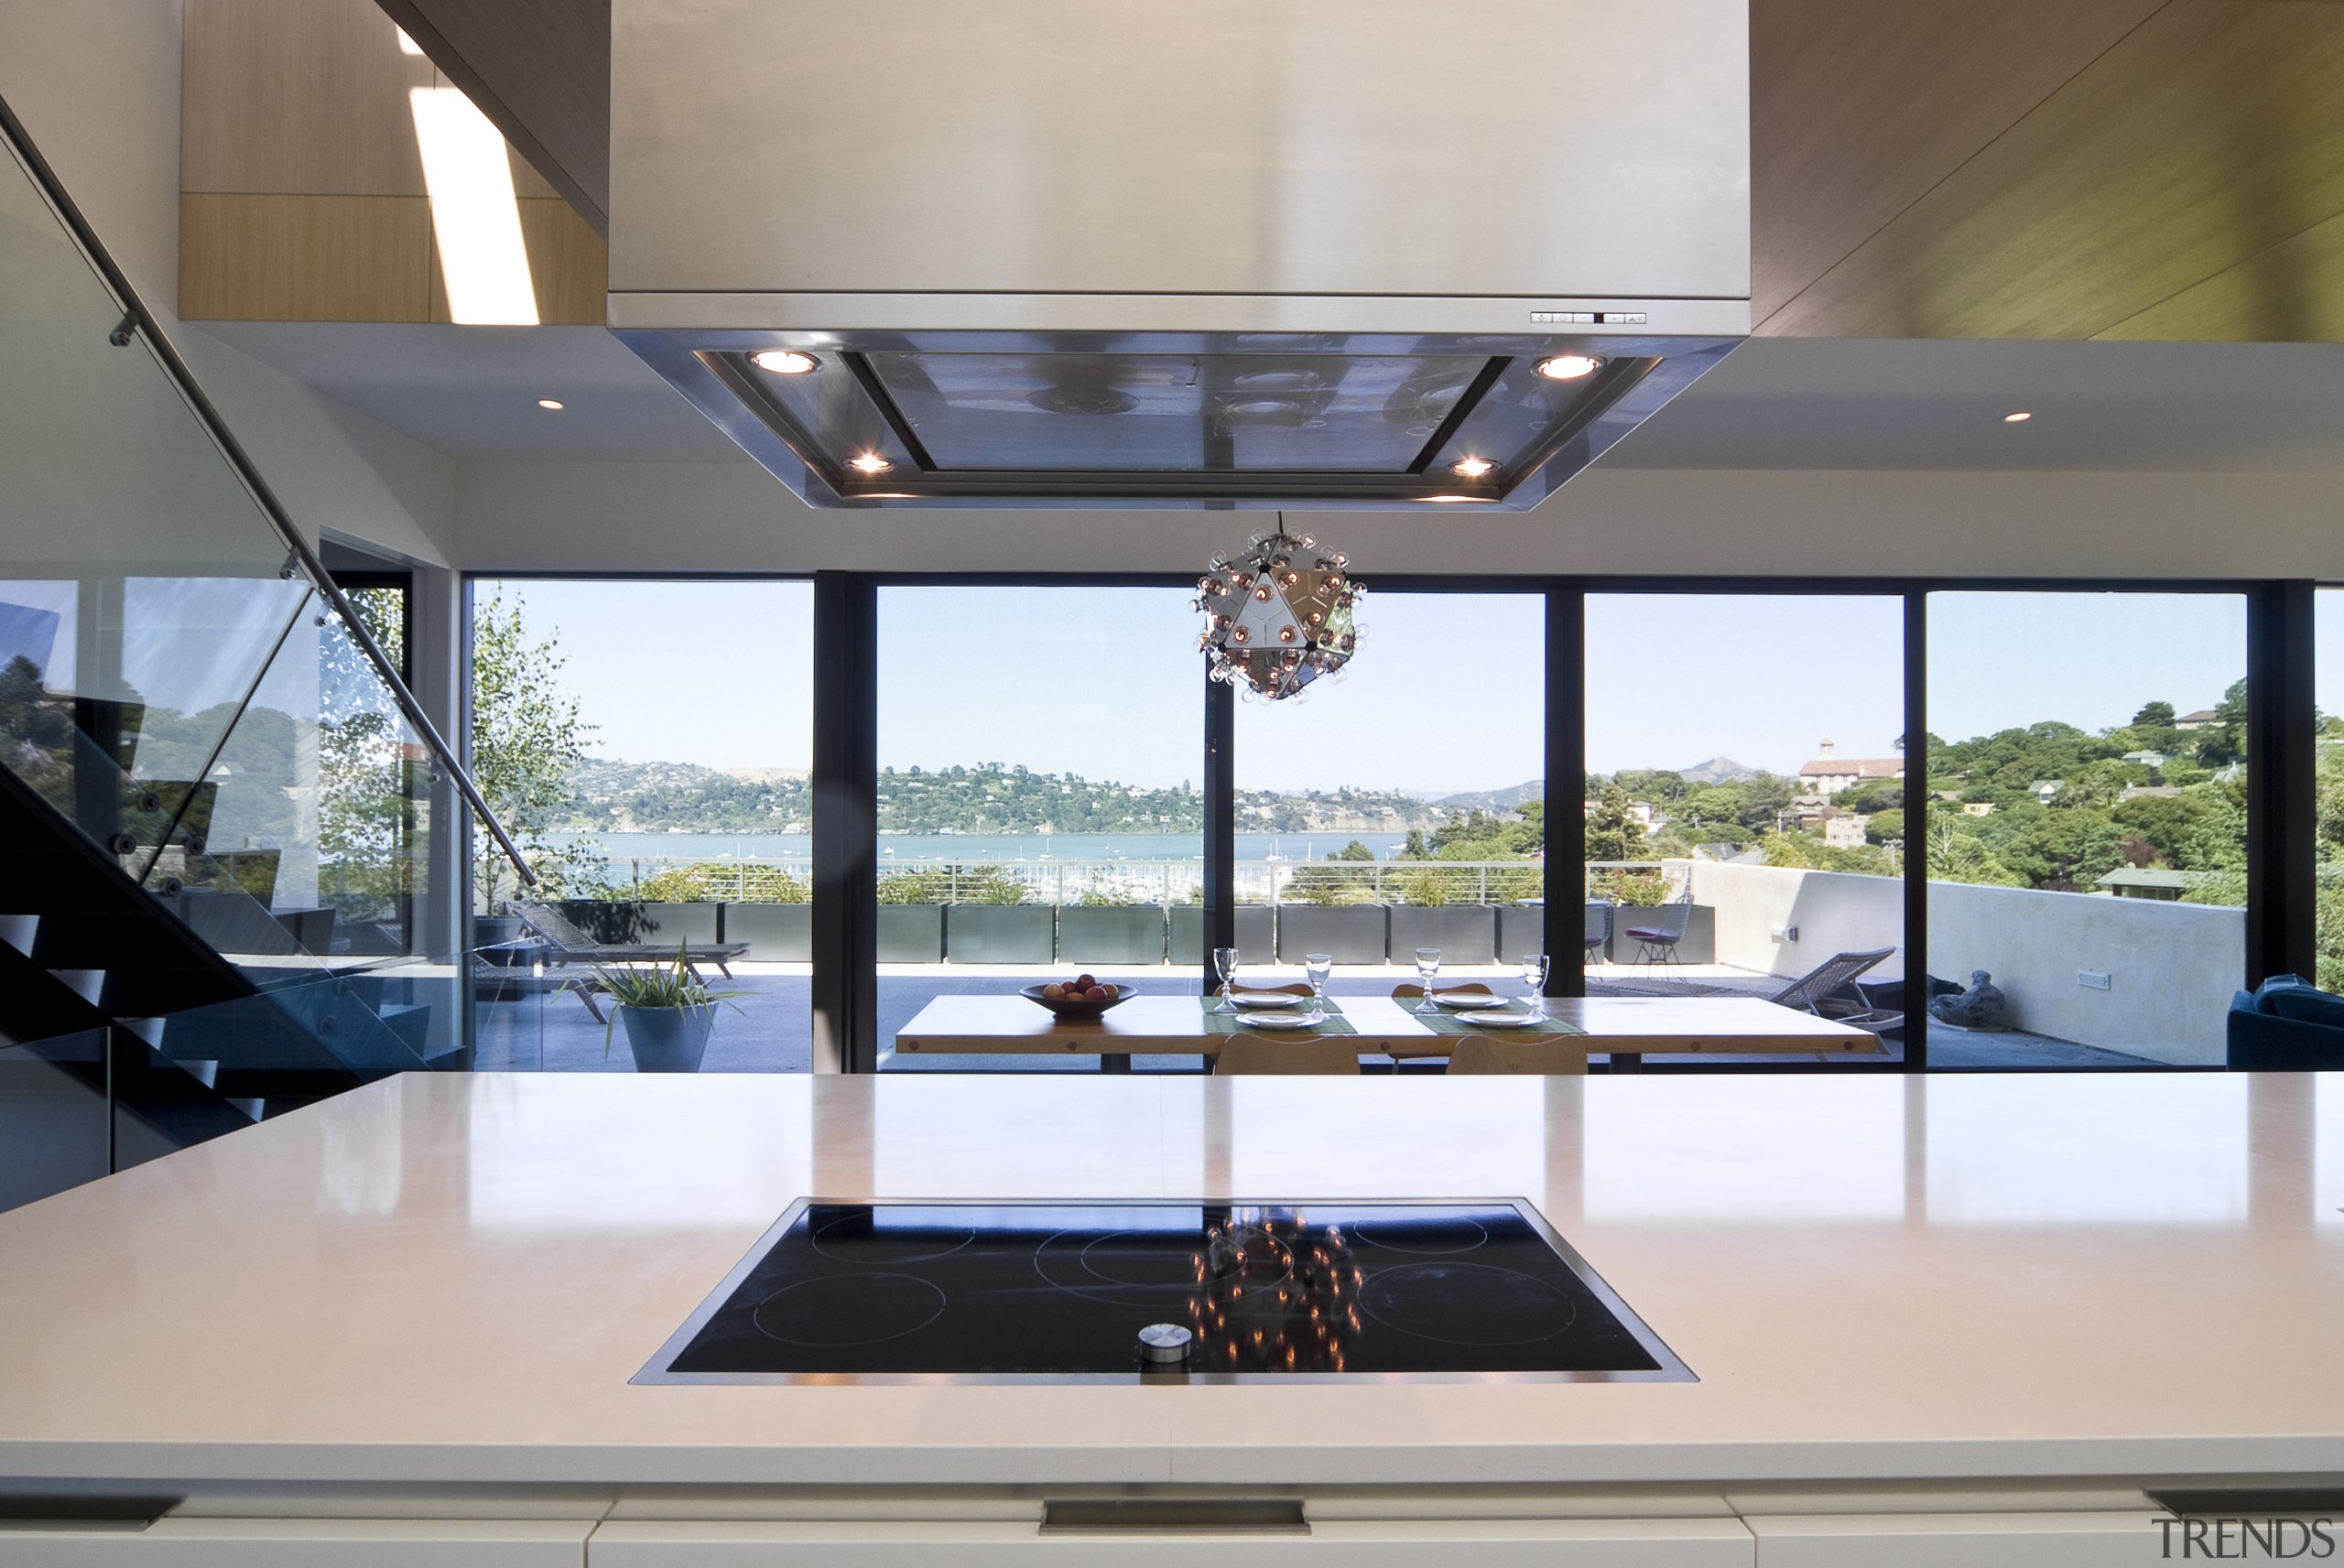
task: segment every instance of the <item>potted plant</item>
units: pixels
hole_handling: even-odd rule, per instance
[[[715,1004],[745,992],[711,990],[687,963],[687,946],[680,946],[674,964],[653,967],[596,967],[598,986],[615,1004],[606,1026],[605,1053],[609,1054],[613,1028],[624,1022],[637,1072],[696,1072],[700,1067],[712,1025]]]

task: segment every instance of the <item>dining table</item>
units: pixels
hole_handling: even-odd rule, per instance
[[[1128,1072],[1133,1055],[1216,1055],[1229,1035],[1196,994],[1141,993],[1121,1002],[1095,1019],[1066,1020],[1018,995],[950,994],[935,997],[895,1035],[895,1049],[901,1054],[1099,1055],[1102,1072]],[[1557,1037],[1583,1044],[1586,1053],[1608,1056],[1613,1072],[1634,1072],[1647,1054],[1876,1054],[1883,1049],[1877,1036],[1863,1029],[1752,996],[1547,998],[1546,1015],[1569,1030]],[[1416,1014],[1414,998],[1338,996],[1328,1000],[1350,1029],[1362,1055],[1405,1060],[1447,1057],[1458,1034],[1436,1030]]]

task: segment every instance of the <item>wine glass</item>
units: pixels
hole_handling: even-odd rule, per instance
[[[1326,988],[1330,976],[1333,959],[1331,955],[1321,953],[1306,954],[1306,974],[1313,997],[1313,1011],[1315,1016],[1323,1020],[1326,1015]]]
[[[1530,1019],[1542,1020],[1546,1017],[1545,992],[1550,971],[1550,958],[1545,952],[1521,955],[1520,963],[1524,980],[1528,989],[1527,1004]]]
[[[1415,950],[1415,958],[1424,995],[1415,1011],[1421,1014],[1436,1014],[1440,1011],[1433,1000],[1433,984],[1441,965],[1441,950],[1437,947],[1419,947]]]
[[[1234,1011],[1233,1003],[1228,998],[1239,963],[1239,949],[1232,947],[1216,947],[1212,954],[1214,965],[1221,983],[1220,996],[1208,1011]]]

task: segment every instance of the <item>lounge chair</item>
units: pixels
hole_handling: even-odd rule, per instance
[[[1894,947],[1875,950],[1839,953],[1766,999],[1777,1004],[1856,1024],[1876,1034],[1901,1022],[1903,1014],[1878,1011],[1863,1000],[1838,996],[1859,977],[1892,955]]]
[[[605,1021],[593,998],[600,988],[590,970],[596,966],[649,963],[675,963],[680,947],[685,966],[698,978],[702,964],[712,965],[727,979],[732,978],[729,964],[750,951],[749,943],[607,943],[599,941],[549,903],[524,901],[514,904],[526,929],[548,946],[543,959],[550,968],[580,968],[583,973],[563,977],[557,989],[575,990],[598,1022]]]

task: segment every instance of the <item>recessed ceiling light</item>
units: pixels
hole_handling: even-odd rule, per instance
[[[2002,416],[2003,422],[2007,424],[2013,424],[2022,423],[2031,419],[2033,416],[2030,411],[2014,411]]]
[[[1492,461],[1476,457],[1466,457],[1451,465],[1453,471],[1466,478],[1479,478],[1493,470],[1496,465]]]
[[[541,398],[537,401],[539,407],[550,411],[560,411],[566,406],[561,401],[550,398]]]
[[[888,460],[875,453],[865,452],[848,460],[848,466],[866,474],[876,474],[889,471],[895,465]]]
[[[768,373],[779,375],[793,375],[811,373],[818,368],[818,362],[810,355],[795,350],[766,350],[751,354],[752,362]]]
[[[1548,357],[1538,362],[1535,367],[1536,373],[1545,378],[1555,380],[1570,380],[1587,376],[1601,367],[1603,361],[1599,358],[1582,354],[1566,353]]]

